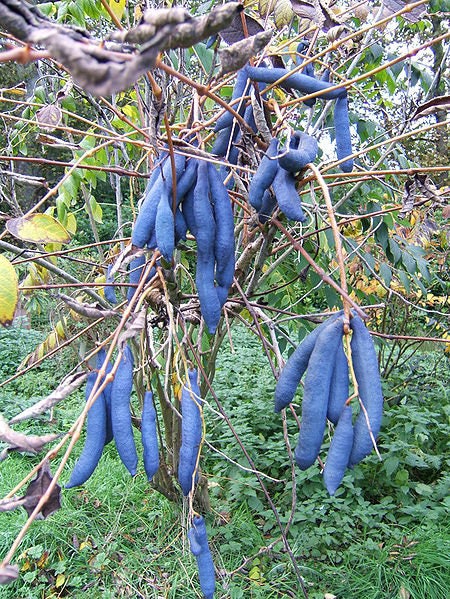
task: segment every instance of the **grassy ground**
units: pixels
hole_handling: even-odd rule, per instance
[[[288,537],[312,599],[323,599],[326,593],[344,599],[447,599],[450,586],[449,470],[448,437],[450,430],[450,400],[446,392],[446,370],[433,368],[440,355],[426,354],[414,365],[417,377],[404,386],[401,377],[389,384],[403,391],[390,395],[380,445],[385,460],[380,464],[374,455],[345,476],[344,484],[333,499],[327,496],[318,469],[297,474],[297,504]],[[9,587],[0,587],[0,598],[31,599],[58,597],[93,598],[139,597],[152,598],[201,598],[195,562],[186,545],[186,507],[172,504],[148,485],[141,462],[136,478],[131,479],[118,458],[113,444],[108,445],[92,478],[80,489],[62,490],[62,508],[44,521],[35,522],[20,547],[16,560],[21,569],[19,580]],[[205,447],[204,471],[208,473],[213,511],[207,518],[211,545],[218,576],[218,597],[267,599],[300,596],[291,565],[280,542],[274,516],[253,475],[235,464],[247,465],[228,429],[212,411],[207,411],[208,441],[234,461],[226,460],[218,453]],[[256,341],[242,333],[235,336],[236,353],[225,347],[218,362],[215,388],[258,468],[276,480],[264,479],[283,523],[290,515],[292,488],[280,421],[275,418],[271,408],[273,381]],[[39,393],[44,394],[55,384],[52,367],[0,392],[1,411],[9,416],[32,400],[30,392],[40,382]],[[38,458],[12,453],[0,466],[0,492],[3,497],[35,464]],[[33,430],[64,430],[77,414],[83,397],[81,391],[54,411],[52,423],[45,419],[32,424]],[[27,516],[22,509],[0,515],[0,553],[4,556]],[[61,483],[66,482],[77,455],[73,456]],[[2,376],[18,361],[10,356]],[[288,423],[292,441],[296,433],[295,422]],[[258,551],[273,542],[270,552]]]

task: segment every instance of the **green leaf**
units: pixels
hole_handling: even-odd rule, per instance
[[[414,274],[416,271],[416,261],[408,252],[404,251],[402,253],[402,262],[406,269],[410,274]]]
[[[12,264],[5,256],[0,254],[0,279],[1,283],[0,288],[0,324],[7,326],[12,323],[18,300],[18,278],[15,270]]]
[[[365,272],[366,271],[368,275],[371,275],[375,267],[375,259],[373,255],[369,253],[363,253],[363,258],[366,264],[365,267]],[[366,267],[367,264],[369,268]]]
[[[416,258],[416,263],[419,270],[422,276],[425,280],[427,282],[431,281],[431,276],[429,271],[428,269],[428,265],[426,260],[422,258]]]
[[[392,279],[392,271],[389,266],[385,263],[380,263],[379,267],[379,271],[380,275],[387,287],[389,287]]]
[[[400,248],[396,241],[391,238],[390,240],[389,238],[389,249],[393,257],[394,263],[395,265],[401,259],[402,255],[401,249]]]
[[[100,205],[92,195],[90,195],[89,200],[89,204],[94,220],[98,223],[102,223],[102,209]]]
[[[410,290],[410,283],[409,278],[405,271],[401,270],[398,271],[398,276],[402,284],[406,291],[407,292],[411,291]]]
[[[384,468],[388,477],[391,477],[393,473],[397,470],[399,463],[399,459],[396,457],[392,456],[387,458],[384,462]]]
[[[424,297],[426,297],[428,292],[428,291],[421,281],[416,275],[412,275],[412,277],[414,281],[421,291]]]
[[[389,241],[389,234],[388,229],[385,223],[381,223],[377,230],[375,234],[376,239],[380,243],[384,250],[385,250]]]

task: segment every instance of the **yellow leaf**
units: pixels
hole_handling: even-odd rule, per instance
[[[61,320],[59,320],[57,324],[56,323],[54,331],[55,330],[58,340],[62,340],[66,339],[65,325],[66,325],[65,321]]]
[[[66,578],[64,574],[60,573],[61,574],[58,574],[56,579],[55,586],[57,588],[62,587],[65,582]]]
[[[20,217],[7,221],[6,226],[9,232],[14,236],[22,240],[37,243],[67,243],[71,240],[68,232],[58,221],[48,214],[34,214],[28,217]]]
[[[121,20],[125,10],[126,4],[126,0],[109,0],[108,3],[111,10],[115,16],[119,21]]]
[[[81,551],[85,548],[92,548],[90,541],[82,541],[79,547],[79,551]]]
[[[67,214],[67,219],[66,228],[69,233],[73,235],[76,233],[77,229],[77,223],[75,215],[72,213]]]
[[[44,568],[48,561],[48,556],[49,558],[48,551],[44,551],[44,552],[36,563],[37,563],[38,568]]]
[[[15,270],[12,264],[4,255],[0,255],[0,279],[1,283],[0,288],[0,324],[7,326],[12,323],[18,300],[18,278]]]
[[[294,16],[294,14],[290,0],[277,0],[274,9],[274,18],[277,28],[281,29],[285,26],[290,24]]]
[[[258,5],[258,10],[259,14],[263,17],[265,17],[270,13],[271,13],[274,7],[276,0],[259,0]]]

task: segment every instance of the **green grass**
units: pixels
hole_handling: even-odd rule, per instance
[[[327,496],[318,468],[298,473],[297,504],[288,536],[312,599],[322,599],[327,592],[344,599],[446,599],[450,585],[449,551],[450,541],[449,528],[444,526],[449,510],[449,457],[446,448],[449,431],[450,400],[438,382],[445,384],[445,373],[437,374],[431,368],[433,355],[422,355],[423,375],[415,384],[408,383],[401,401],[388,407],[380,442],[384,460],[380,463],[374,455],[346,475],[343,484],[333,499]],[[195,558],[190,554],[186,539],[186,506],[172,504],[148,485],[141,460],[137,476],[132,480],[119,459],[113,443],[107,446],[95,473],[81,489],[62,490],[62,508],[46,520],[33,523],[13,561],[21,567],[19,580],[7,587],[0,587],[0,598],[31,599],[65,597],[102,599],[124,597],[195,599],[200,597]],[[280,536],[272,513],[253,475],[205,447],[203,466],[209,477],[212,512],[207,517],[211,548],[218,573],[217,597],[268,599],[300,596],[293,570],[281,543],[276,541],[269,552],[257,553]],[[214,387],[258,468],[283,482],[265,481],[283,522],[288,520],[291,504],[291,483],[280,420],[272,412],[273,379],[257,340],[236,330],[233,343],[240,349],[234,353],[225,345],[219,357]],[[30,390],[38,389],[39,396],[54,386],[50,369],[23,377],[12,390],[0,390],[1,410],[9,415],[18,411],[13,399],[16,395],[21,408],[31,402]],[[54,409],[52,422],[46,417],[21,425],[22,430],[64,432],[79,412],[83,397],[82,389]],[[206,411],[208,440],[237,463],[248,465],[226,425],[212,411]],[[0,495],[6,494],[37,462],[39,458],[12,453],[0,466]],[[0,555],[4,555],[27,518],[22,509],[0,515]],[[82,444],[81,440],[63,474],[61,484],[67,481]],[[5,377],[17,362],[10,345]],[[289,422],[290,439],[296,438],[296,425]]]
[[[346,556],[342,567],[336,570],[336,582],[331,589],[337,596],[347,599],[356,599],[362,597],[366,599],[398,599],[404,597],[411,597],[411,599],[447,599],[450,586],[450,529],[437,526],[428,527],[425,522],[422,527],[399,536],[398,542],[380,546],[374,543],[371,551],[359,552],[351,549]]]

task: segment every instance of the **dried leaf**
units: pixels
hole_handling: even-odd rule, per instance
[[[416,173],[414,176],[417,188],[424,196],[435,201],[440,202],[441,198],[436,187],[433,182],[428,175],[421,175],[420,173]]]
[[[48,462],[47,460],[39,470],[35,479],[31,481],[23,498],[25,500],[24,507],[28,514],[29,517],[45,493],[53,480]],[[60,497],[61,493],[61,487],[57,483],[52,490],[49,497],[42,507],[39,513],[41,515],[40,519],[45,519],[61,507]]]
[[[10,425],[27,419],[34,418],[40,414],[51,408],[64,399],[83,384],[87,377],[87,372],[78,372],[65,378],[52,393],[32,406],[26,409],[12,418],[9,422]]]
[[[0,278],[1,282],[0,289],[0,324],[7,326],[12,323],[18,300],[18,279],[17,274],[12,264],[4,255],[0,254]]]
[[[315,24],[322,30],[326,32],[330,30],[330,29],[343,23],[343,19],[337,15],[330,9],[331,3],[329,5],[325,0],[319,1],[321,0],[292,0],[292,9],[299,18],[309,20]]]
[[[233,44],[246,38],[246,34],[244,31],[241,14],[237,14],[233,19],[230,25],[226,28],[220,31],[219,34],[222,40],[228,44]],[[264,27],[255,19],[245,14],[245,20],[247,31],[249,36],[253,36],[264,31]]]
[[[15,581],[18,577],[19,572],[19,568],[17,565],[7,564],[0,568],[0,584],[5,585],[9,584]]]
[[[294,17],[294,13],[291,1],[289,0],[277,0],[274,9],[274,20],[276,25],[279,30],[288,25],[289,25]]]
[[[258,133],[262,136],[265,142],[269,144],[272,138],[272,136],[266,120],[266,117],[263,104],[262,104],[260,96],[258,98],[254,89],[252,89],[251,94],[251,106],[252,104],[254,118]]]
[[[418,106],[416,110],[411,119],[415,119],[424,117],[434,113],[441,110],[444,111],[450,111],[450,96],[440,96],[434,98],[429,101],[422,104]]]
[[[146,310],[144,307],[139,313],[131,315],[126,328],[120,335],[118,341],[118,345],[121,349],[124,346],[128,339],[132,338],[140,334],[146,323]]]
[[[406,5],[414,3],[414,0],[384,0],[383,3],[384,9],[386,14],[383,16],[388,16],[399,11],[405,7]],[[420,20],[423,14],[427,9],[426,5],[422,5],[414,8],[408,12],[403,13],[402,18],[412,23],[414,23]]]
[[[40,127],[44,130],[49,131],[53,131],[61,123],[62,119],[62,112],[60,108],[54,104],[50,104],[52,105],[47,105],[38,110],[36,114],[36,118]]]
[[[63,87],[57,92],[56,97],[56,101],[60,102],[69,96],[73,89],[73,80],[69,79]]]
[[[426,175],[422,175],[419,173],[415,173],[413,178],[408,178],[405,183],[405,188],[402,200],[402,208],[399,214],[401,218],[413,210],[414,204],[416,200],[416,195],[418,192],[427,198],[439,203],[442,201],[437,189],[431,179]]]
[[[41,436],[33,435],[27,435],[17,432],[10,428],[4,417],[0,413],[0,440],[8,444],[9,446],[9,450],[17,450],[32,453],[36,453],[40,451],[44,445],[55,440],[60,435],[56,434],[49,434]]]
[[[447,219],[450,218],[450,205],[447,205],[446,207],[445,205],[442,211],[442,216]]]
[[[407,214],[413,210],[415,198],[415,194],[416,188],[414,179],[408,178],[405,183],[404,193],[402,199],[402,208],[399,213],[399,217],[402,218]]]
[[[259,53],[270,42],[272,35],[272,30],[268,30],[259,33],[255,35],[236,42],[230,46],[218,51],[221,64],[218,78],[228,73],[236,71],[243,67],[248,61],[252,57]]]
[[[404,587],[402,586],[399,590],[399,596],[398,594],[399,599],[410,599],[411,595],[409,591]]]
[[[113,317],[118,317],[120,316],[116,311],[112,310],[105,309],[97,304],[93,305],[82,302],[79,302],[64,294],[57,293],[57,297],[59,298],[70,307],[70,309],[79,314],[87,318],[94,319]]]
[[[303,0],[291,0],[292,8],[294,12],[298,17],[312,21],[316,23],[321,26],[320,20],[323,21],[323,16],[319,6],[318,7],[318,2]]]

